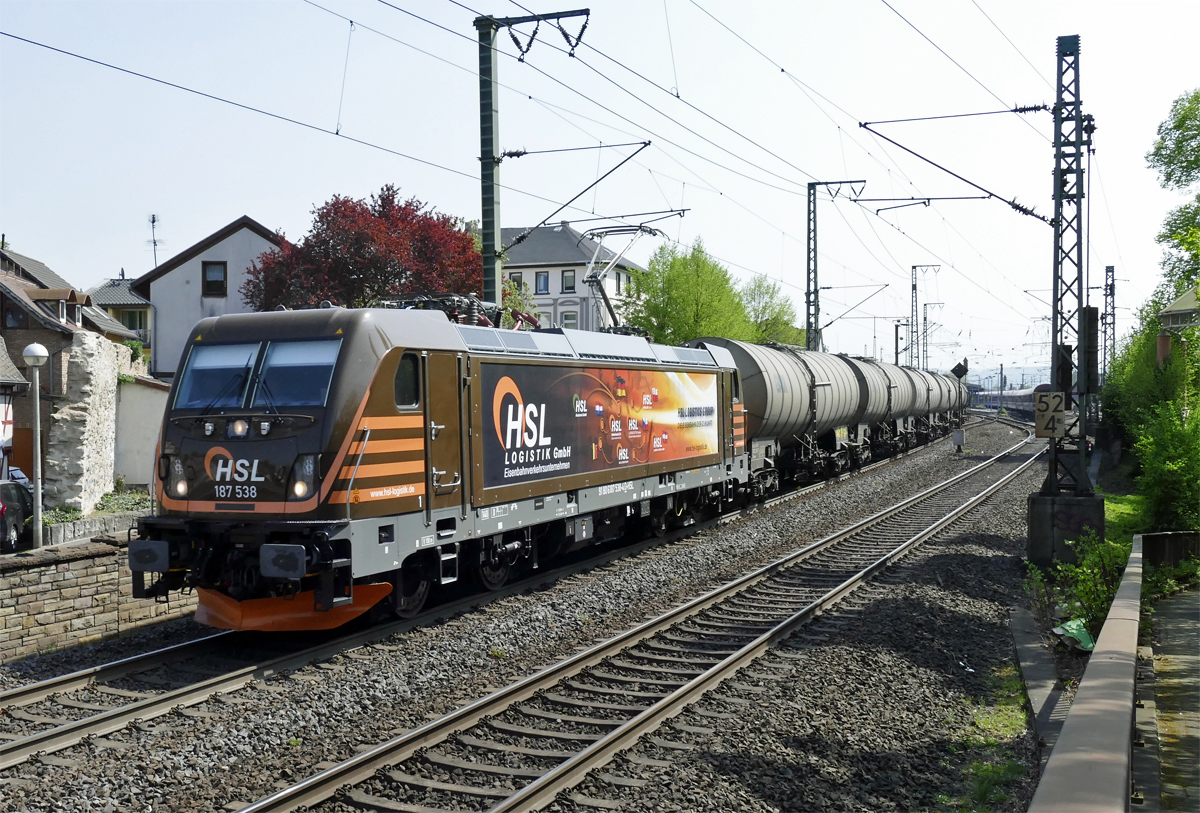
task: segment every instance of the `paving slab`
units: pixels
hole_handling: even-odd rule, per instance
[[[1193,588],[1161,600],[1155,604],[1154,639],[1155,696],[1160,756],[1160,774],[1163,811],[1186,811],[1200,813],[1200,589]]]

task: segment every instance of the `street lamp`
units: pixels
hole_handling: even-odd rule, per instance
[[[25,347],[22,356],[32,372],[33,412],[33,471],[32,475],[34,491],[32,547],[36,549],[42,547],[42,498],[40,404],[39,368],[46,364],[49,358],[48,350],[38,342]]]

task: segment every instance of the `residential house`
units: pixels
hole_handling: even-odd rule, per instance
[[[127,279],[122,268],[120,277],[107,280],[103,283],[87,291],[93,306],[103,310],[129,330],[135,332],[145,348],[151,347],[151,333],[152,311],[151,302],[131,291],[132,279]]]
[[[241,297],[240,288],[247,278],[248,269],[261,254],[281,245],[279,236],[248,216],[243,216],[203,239],[134,281],[130,286],[131,292],[150,303],[151,315],[149,320],[151,355],[151,374],[158,378],[173,379],[191,328],[201,319],[228,314],[252,312],[252,308]]]
[[[0,338],[0,456],[0,479],[8,479],[10,462],[13,446],[14,413],[13,411],[14,397],[23,395],[29,390],[29,383],[17,368],[8,354],[3,338]]]
[[[1200,287],[1193,287],[1162,310],[1158,315],[1162,329],[1173,332],[1180,331],[1186,328],[1200,326],[1200,305],[1198,305],[1198,294],[1200,294]]]
[[[23,357],[23,348],[35,342],[47,347],[51,359],[39,372],[42,436],[37,440],[43,451],[47,505],[73,505],[87,511],[112,484],[117,380],[119,374],[137,372],[122,341],[136,339],[138,335],[92,304],[91,300],[42,263],[6,249],[0,251],[0,334],[7,358],[26,381],[32,378]],[[12,401],[10,461],[31,473],[34,443],[32,397]]]
[[[599,330],[602,301],[584,281],[588,266],[595,256],[596,266],[601,269],[610,262],[624,246],[629,236],[618,237],[613,243],[601,245],[597,256],[598,243],[572,227],[565,221],[555,225],[536,228],[521,242],[507,249],[502,276],[528,286],[535,299],[539,319],[545,327],[556,326],[586,330]],[[642,267],[627,259],[622,259],[614,266],[603,283],[608,296],[615,307],[620,303],[631,272],[644,271]],[[503,243],[508,246],[527,230],[520,228],[506,228],[501,230]]]

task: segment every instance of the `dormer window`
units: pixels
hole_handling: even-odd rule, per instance
[[[76,326],[82,327],[83,323],[83,306],[78,304],[74,305],[74,322]]]
[[[65,324],[67,321],[67,304],[65,300],[58,300],[58,315],[59,321]]]

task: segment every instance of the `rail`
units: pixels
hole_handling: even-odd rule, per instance
[[[377,797],[353,788],[381,771],[402,785],[493,798],[499,802],[492,810],[534,810],[553,802],[558,794],[701,695],[925,539],[945,527],[1032,465],[1043,452],[1039,450],[1008,474],[967,497],[947,497],[947,487],[967,488],[969,479],[1027,444],[1025,440],[999,455],[921,493],[574,656],[243,808],[242,813],[281,813],[320,803],[343,789],[349,798],[376,809],[433,810]],[[390,769],[421,755],[434,762],[473,771],[507,774],[525,787],[507,790],[447,784]],[[454,740],[492,750],[566,760],[554,768],[533,770],[463,761],[427,749]],[[802,577],[796,567],[824,555],[845,562],[871,551],[863,566],[825,586],[801,586]],[[515,726],[499,718],[515,710],[534,717],[615,729],[604,735],[581,734]],[[517,748],[466,734],[478,725],[530,737],[558,741],[555,750]],[[570,690],[654,702],[623,705],[566,698]],[[575,717],[569,708],[590,706],[626,713],[626,719]],[[552,712],[517,704],[540,697],[568,710]],[[578,681],[582,679],[620,681],[614,689]],[[580,751],[562,751],[565,741],[588,743]],[[631,684],[655,687],[666,691],[630,692]],[[632,664],[631,659],[648,660],[656,666]],[[938,502],[950,499],[945,514]],[[700,651],[705,644],[723,649]],[[740,640],[731,650],[722,646]]]
[[[1029,808],[1029,813],[1125,813],[1131,806],[1131,754],[1134,720],[1136,668],[1142,576],[1142,535],[1136,535],[1123,577],[1045,770]]]

